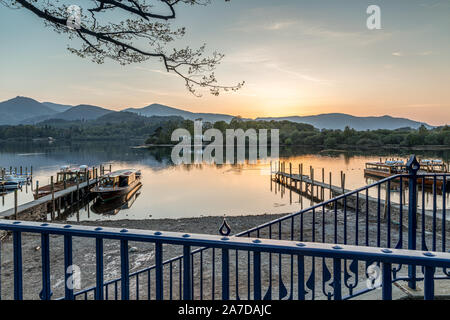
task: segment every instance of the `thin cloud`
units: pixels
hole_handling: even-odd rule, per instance
[[[145,71],[156,73],[162,74],[168,76],[177,76],[177,75],[166,71],[155,69],[151,69],[138,66],[134,69]]]

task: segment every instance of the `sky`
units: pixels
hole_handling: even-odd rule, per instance
[[[214,0],[210,6],[179,6],[173,26],[185,26],[188,34],[176,44],[196,46],[206,43],[208,48],[225,54],[225,58],[215,73],[221,85],[233,85],[245,80],[244,88],[234,93],[224,93],[217,97],[206,93],[199,99],[185,90],[183,79],[165,72],[159,61],[151,60],[142,63],[122,66],[111,60],[99,65],[69,53],[67,47],[71,42],[66,35],[60,35],[45,27],[41,20],[25,10],[12,10],[0,5],[0,101],[21,95],[44,101],[73,105],[89,104],[117,110],[132,107],[143,107],[153,103],[159,103],[195,112],[226,113],[245,117],[307,115],[326,113],[347,113],[359,116],[375,116],[388,115],[413,119],[435,125],[450,124],[450,0],[233,0],[229,2]],[[366,12],[368,5],[378,5],[381,10],[381,30],[368,30],[366,22],[369,16]],[[89,1],[74,1],[70,2],[84,8]]]

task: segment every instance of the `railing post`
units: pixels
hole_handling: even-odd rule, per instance
[[[420,168],[420,164],[417,160],[415,155],[412,155],[409,160],[407,164],[407,168],[409,173],[409,192],[408,215],[408,250],[416,250],[416,239],[417,217],[417,173]],[[408,278],[409,276],[408,286],[412,289],[416,289],[416,266],[412,265],[408,265]]]
[[[392,276],[391,274],[392,270],[392,265],[389,263],[382,263],[382,299],[385,300],[392,300]]]
[[[342,300],[342,290],[341,285],[342,287],[341,268],[341,259],[335,258],[333,260],[333,276],[334,280],[333,281],[334,295],[334,299],[337,300]]]
[[[23,278],[22,269],[22,250],[21,233],[17,231],[13,231],[13,239],[14,255],[13,260],[14,258],[14,300],[23,300],[23,291],[22,282]]]
[[[104,298],[104,278],[103,263],[104,265],[103,256],[104,252],[103,247],[103,239],[101,238],[96,238],[96,284],[95,299],[98,300],[103,300]]]
[[[191,293],[192,293],[191,288],[192,284],[191,273],[191,250],[190,246],[185,245],[183,248],[183,300],[192,300]]]
[[[52,295],[51,288],[50,275],[51,277],[50,268],[50,259],[49,238],[49,234],[44,232],[41,236],[42,266],[42,281],[43,287],[39,297],[43,300],[50,300]]]
[[[229,250],[227,249],[222,249],[222,300],[229,300]]]
[[[427,266],[425,267],[424,284],[424,299],[427,300],[434,300],[434,275],[435,271],[434,267]]]
[[[73,300],[74,298],[74,294],[73,290],[74,288],[73,284],[74,284],[73,273],[73,267],[72,244],[72,237],[68,235],[64,235],[64,259],[65,287],[65,300]],[[72,280],[72,283],[69,283],[70,280]],[[70,271],[69,273],[69,269],[72,269]]]
[[[261,300],[262,297],[261,292],[261,253],[256,251],[254,251],[253,256],[254,254],[253,258],[254,286],[254,300]]]
[[[128,241],[126,240],[121,240],[120,250],[121,252],[121,299],[124,300],[129,300],[129,262]]]
[[[156,242],[155,245],[155,259],[156,271],[155,269],[156,277],[156,300],[163,300],[163,250],[162,243],[160,242]]]

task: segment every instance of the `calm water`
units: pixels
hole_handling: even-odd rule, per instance
[[[95,142],[97,143],[63,145],[58,143],[50,144],[0,144],[0,167],[33,167],[34,181],[38,180],[40,185],[49,184],[50,176],[55,174],[61,166],[71,164],[97,166],[101,164],[112,165],[113,170],[132,168],[143,170],[142,187],[126,207],[115,214],[97,214],[92,209],[93,201],[77,212],[69,215],[68,220],[93,220],[138,219],[194,217],[216,215],[234,215],[295,212],[310,204],[309,200],[287,193],[283,193],[271,183],[269,173],[270,159],[261,160],[253,164],[248,163],[237,165],[184,165],[174,166],[170,160],[170,148],[157,148],[152,150],[131,148],[139,143],[125,142]],[[325,181],[329,182],[329,172],[331,172],[333,184],[340,185],[340,170],[346,174],[346,188],[353,189],[374,182],[363,177],[364,164],[368,161],[374,161],[382,157],[406,158],[410,151],[400,155],[394,151],[375,153],[321,152],[314,150],[296,148],[280,150],[280,159],[287,163],[292,162],[296,172],[301,162],[309,175],[309,166],[314,166],[316,180],[322,180],[322,168],[325,168]],[[14,199],[12,193],[0,197],[0,211],[12,208]],[[27,186],[19,194],[19,204],[33,200],[31,186]],[[448,152],[416,152],[415,153],[424,157],[450,159]]]

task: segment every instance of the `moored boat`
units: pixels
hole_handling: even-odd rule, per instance
[[[380,159],[380,162],[367,162],[365,165],[364,173],[366,177],[371,177],[379,179],[387,178],[388,177],[399,174],[407,174],[409,173],[404,161],[400,160],[393,160],[382,162]],[[443,174],[448,173],[447,167],[442,160],[420,160],[420,169],[417,174]],[[442,188],[444,183],[444,179],[438,175],[435,179],[432,175],[423,179],[419,178],[417,181],[419,185],[424,183],[426,187],[433,186],[436,182],[436,187]],[[450,179],[446,179],[446,186],[450,185]],[[406,182],[409,180],[406,176],[402,181]]]
[[[79,182],[79,183],[83,182],[87,180],[87,178],[92,179],[94,176],[93,169],[85,165],[77,166],[66,166],[61,167],[59,172],[57,172],[56,179],[53,184],[54,192],[57,192],[69,187],[74,186]],[[34,198],[37,199],[47,195],[51,194],[52,190],[51,184],[38,188],[37,192],[34,192]]]
[[[125,169],[112,172],[104,176],[98,186],[94,187],[91,191],[97,194],[101,200],[108,201],[119,198],[123,196],[128,194],[135,189],[140,187],[141,184],[140,180],[141,176],[141,172],[139,170],[131,169]]]
[[[16,181],[1,180],[0,183],[0,190],[14,190],[20,188],[21,188],[21,183]]]
[[[142,186],[141,182],[133,189],[129,193],[116,198],[105,202],[101,198],[97,198],[93,205],[91,207],[91,211],[97,214],[108,215],[114,215],[118,214],[121,210],[125,210],[130,208],[136,200],[140,194],[139,190]]]

